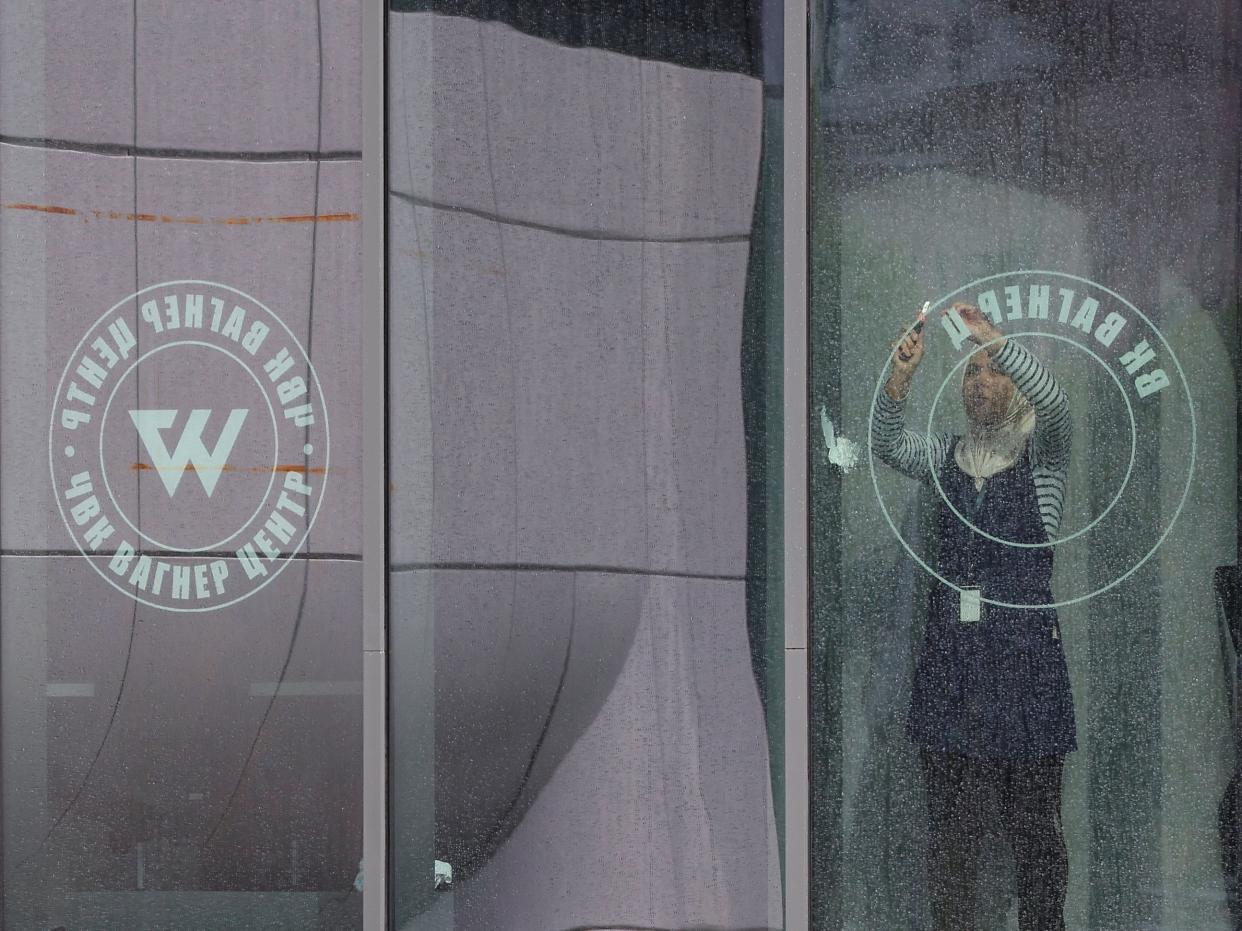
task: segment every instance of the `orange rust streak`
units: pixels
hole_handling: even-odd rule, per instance
[[[348,213],[340,214],[303,215],[276,216],[269,219],[273,222],[289,223],[296,222],[312,222],[316,220],[323,222],[355,221],[361,218],[358,214]]]
[[[312,215],[286,215],[266,217],[257,216],[253,217],[240,216],[215,218],[190,217],[179,217],[146,213],[128,213],[93,209],[88,212],[96,219],[124,220],[130,222],[156,222],[168,224],[181,224],[200,225],[208,222],[223,225],[248,225],[266,222],[287,223],[312,222],[358,222],[362,218],[356,213],[343,213]],[[24,203],[3,203],[0,208],[70,216],[79,216],[79,211],[73,208],[51,205],[43,205]]]
[[[7,203],[2,206],[7,209],[31,211],[63,215],[77,215],[77,211],[71,208],[48,205],[42,205],[22,203]]]

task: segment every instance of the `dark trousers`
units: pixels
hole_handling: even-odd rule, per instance
[[[928,864],[930,901],[934,931],[976,931],[976,888],[982,839],[991,830],[999,829],[1011,842],[1015,857],[1020,931],[1064,931],[1063,909],[1068,875],[1068,858],[1061,827],[1061,791],[1063,756],[1017,761],[984,759],[922,750],[921,754],[928,806],[929,837]]]
[[[1242,808],[1239,804],[1239,796],[1242,791],[1242,772],[1235,771],[1227,787],[1218,811],[1218,822],[1221,858],[1225,889],[1234,931],[1242,931]]]

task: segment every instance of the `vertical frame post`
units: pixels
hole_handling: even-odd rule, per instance
[[[363,4],[362,144],[362,331],[363,337],[362,410],[362,515],[363,529],[362,560],[364,680],[363,697],[363,926],[366,931],[386,931],[388,924],[387,790],[387,574],[386,463],[386,211],[385,134],[386,0],[370,0]]]
[[[786,834],[785,931],[809,931],[810,871],[810,785],[808,679],[808,405],[807,342],[809,177],[808,172],[808,0],[785,0],[784,107],[784,396],[785,720],[785,805]]]

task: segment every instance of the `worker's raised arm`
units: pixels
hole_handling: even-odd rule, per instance
[[[872,452],[884,463],[910,477],[922,481],[930,481],[931,471],[944,465],[950,443],[948,434],[938,434],[928,437],[905,428],[904,404],[910,385],[924,352],[924,336],[918,327],[904,332],[892,354],[889,376],[876,401],[870,428]]]

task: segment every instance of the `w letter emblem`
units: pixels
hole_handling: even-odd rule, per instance
[[[193,409],[170,455],[161,432],[173,426],[178,414],[176,410],[153,409],[149,410],[131,410],[129,414],[160,478],[170,497],[174,495],[188,465],[192,465],[207,495],[211,496],[248,413],[248,409],[232,409],[213,449],[209,451],[205,446],[202,435],[212,411],[208,409]]]

